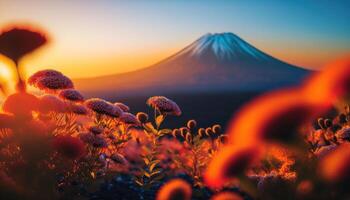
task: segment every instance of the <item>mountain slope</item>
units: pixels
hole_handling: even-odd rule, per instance
[[[222,33],[220,34],[206,34],[176,54],[152,66],[137,71],[115,75],[89,79],[81,79],[75,81],[78,88],[84,91],[96,92],[99,91],[103,92],[112,91],[120,95],[141,94],[160,94],[174,92],[194,92],[213,91],[236,90],[262,90],[297,84],[309,73],[309,71],[283,62],[266,54],[249,44],[239,37],[232,33]]]

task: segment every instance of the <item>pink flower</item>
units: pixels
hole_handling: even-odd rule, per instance
[[[129,112],[130,110],[129,106],[125,105],[125,104],[120,102],[117,102],[113,104],[118,107],[124,112]]]
[[[75,101],[79,102],[84,101],[84,98],[82,94],[78,91],[74,89],[68,89],[60,91],[59,96],[60,98],[71,101]]]
[[[192,188],[190,184],[185,181],[181,179],[173,179],[162,186],[158,192],[156,199],[157,200],[190,200],[192,195]]]
[[[42,70],[37,72],[30,76],[28,80],[28,84],[31,85],[35,86],[38,80],[45,77],[60,76],[64,75],[60,72],[55,70],[49,69],[45,69],[47,70]]]
[[[150,97],[147,101],[147,104],[153,108],[156,109],[163,114],[173,115],[178,116],[180,116],[182,112],[181,111],[178,105],[173,101],[163,96],[152,96],[154,97]]]

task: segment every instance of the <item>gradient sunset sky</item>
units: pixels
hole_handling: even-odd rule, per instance
[[[72,77],[88,77],[130,71],[151,65],[175,53],[201,36],[209,32],[233,32],[254,46],[271,55],[292,64],[314,69],[321,69],[323,65],[339,56],[350,52],[350,1],[312,0],[271,1],[235,0],[135,0],[131,1],[83,0],[66,1],[28,0],[0,0],[0,28],[15,23],[32,24],[46,30],[52,38],[51,43],[32,56],[26,58],[25,63],[28,75],[40,69],[49,68],[57,69]],[[3,68],[5,62],[0,62],[0,73],[7,73]]]

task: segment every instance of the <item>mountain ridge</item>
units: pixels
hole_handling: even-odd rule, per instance
[[[111,90],[120,93],[125,93],[156,92],[161,93],[174,91],[183,92],[188,91],[231,90],[270,89],[276,87],[297,84],[309,71],[303,68],[297,67],[275,58],[254,47],[235,34],[226,32],[213,34],[209,33],[204,35],[187,46],[178,52],[151,66],[138,70],[119,74],[87,79],[76,79],[77,87],[82,90],[93,90],[92,88],[88,88],[88,84],[92,85],[96,84],[107,90]]]

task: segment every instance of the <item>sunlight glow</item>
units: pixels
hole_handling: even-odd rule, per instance
[[[11,80],[12,78],[12,74],[7,65],[1,62],[0,63],[0,79]]]

